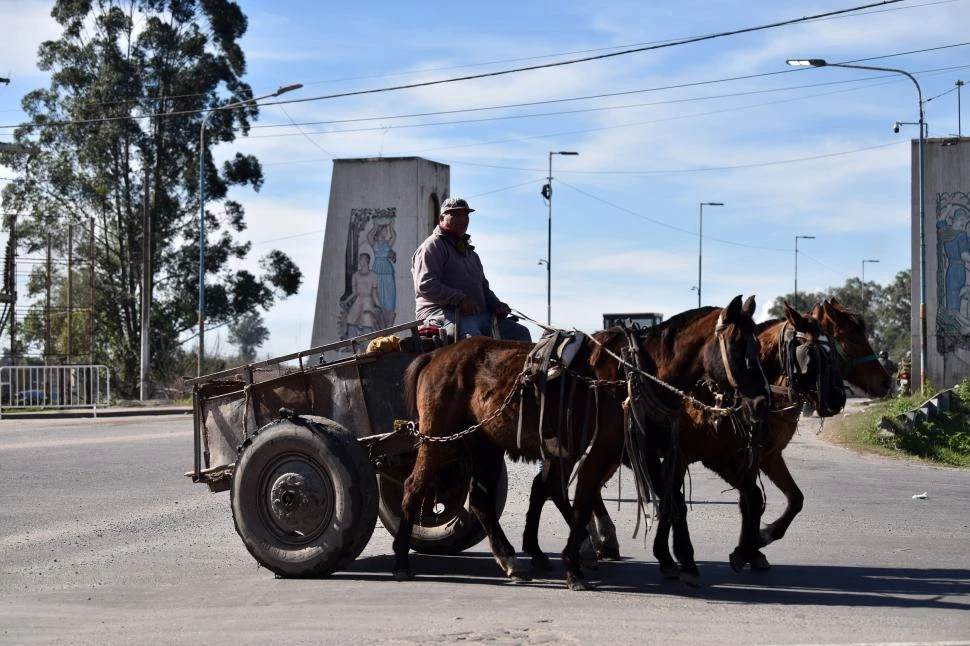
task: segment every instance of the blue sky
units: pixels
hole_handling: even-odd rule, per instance
[[[496,293],[514,307],[544,322],[546,315],[546,275],[547,207],[539,192],[548,172],[549,151],[578,151],[579,157],[553,157],[552,322],[561,327],[599,330],[604,312],[655,310],[669,316],[697,305],[699,203],[722,202],[724,206],[703,208],[703,304],[724,306],[735,294],[756,295],[761,308],[794,288],[795,235],[815,235],[799,242],[798,291],[840,286],[864,268],[866,279],[885,285],[910,264],[910,140],[918,135],[913,124],[893,133],[894,121],[918,121],[915,86],[903,75],[835,68],[791,68],[786,58],[815,58],[905,69],[915,75],[923,90],[929,137],[958,133],[956,81],[970,76],[970,40],[959,26],[970,24],[969,0],[910,0],[836,17],[570,65],[421,88],[264,107],[250,137],[216,148],[216,156],[255,152],[263,163],[266,181],[261,193],[242,191],[235,195],[247,208],[253,260],[274,247],[289,253],[307,277],[300,293],[263,315],[272,335],[260,354],[278,355],[309,347],[333,158],[415,155],[451,165],[452,194],[466,197],[475,209],[470,229]],[[282,98],[296,100],[549,63],[775,23],[864,4],[857,2],[684,1],[675,3],[604,2],[355,3],[241,1],[250,28],[242,42],[248,61],[247,79],[257,96],[295,82],[305,87]],[[0,116],[5,124],[18,122],[20,96],[47,82],[34,64],[38,43],[59,36],[47,2],[0,0],[5,36],[0,51],[0,75],[12,80],[0,89]]]

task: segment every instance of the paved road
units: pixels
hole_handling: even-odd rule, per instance
[[[379,525],[364,554],[346,571],[324,580],[280,580],[255,564],[234,532],[227,493],[213,494],[180,475],[191,468],[191,422],[189,417],[1,421],[0,433],[0,644],[47,643],[218,643],[263,644],[496,642],[503,644],[576,643],[844,644],[877,642],[966,643],[970,640],[970,472],[857,456],[816,437],[817,420],[806,421],[788,452],[791,468],[807,496],[806,506],[785,540],[765,550],[775,566],[769,573],[733,573],[725,562],[738,534],[737,495],[701,467],[693,469],[690,523],[705,586],[697,590],[661,580],[649,548],[631,536],[635,524],[630,473],[622,479],[622,508],[616,515],[625,562],[606,564],[590,575],[599,590],[588,593],[568,592],[557,573],[525,585],[505,582],[482,544],[459,557],[414,556],[417,580],[398,584],[389,578],[391,538]],[[509,502],[503,524],[515,542],[520,535],[531,465],[511,465]],[[559,553],[567,532],[551,506],[547,509],[541,535],[549,553]],[[780,495],[768,484],[769,517],[779,513]],[[611,509],[617,508],[615,481],[606,495]],[[911,495],[926,491],[929,498],[915,501]]]

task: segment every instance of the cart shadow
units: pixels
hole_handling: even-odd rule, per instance
[[[690,587],[676,580],[664,580],[655,562],[627,559],[619,562],[601,562],[596,569],[584,570],[598,592],[620,594],[670,594],[723,603],[764,603],[789,605],[852,606],[889,608],[970,609],[970,569],[833,566],[831,565],[777,565],[765,572],[744,571],[736,574],[726,562],[699,562],[702,579],[701,587]],[[524,583],[513,583],[502,575],[490,552],[466,552],[455,556],[411,554],[411,562],[415,577],[414,582],[517,586],[556,589],[564,588],[564,572],[559,557],[552,558],[553,570],[534,574],[534,580]],[[332,575],[335,579],[391,581],[392,555],[360,558],[346,570]]]

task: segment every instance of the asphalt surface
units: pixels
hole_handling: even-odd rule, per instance
[[[699,465],[691,469],[689,522],[704,585],[697,589],[661,579],[645,537],[632,538],[636,522],[630,473],[610,483],[605,498],[617,524],[624,561],[604,564],[588,574],[598,589],[580,594],[565,589],[558,557],[566,536],[565,524],[550,505],[546,508],[539,536],[558,569],[524,585],[506,582],[483,543],[456,557],[413,555],[417,579],[399,584],[391,579],[391,537],[379,524],[363,554],[345,571],[320,580],[283,580],[257,566],[234,531],[227,493],[214,494],[181,475],[192,467],[191,416],[0,420],[0,644],[69,643],[212,644],[416,644],[450,642],[517,644],[582,643],[763,644],[970,643],[970,472],[858,455],[820,440],[817,419],[805,420],[785,456],[807,500],[785,539],[764,549],[774,567],[769,572],[733,572],[726,561],[740,529],[736,493]],[[533,465],[513,463],[503,527],[518,545]],[[781,495],[766,481],[769,520],[781,513]]]

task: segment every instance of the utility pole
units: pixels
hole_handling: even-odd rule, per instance
[[[145,166],[143,217],[142,250],[141,322],[140,341],[140,401],[144,401],[150,396],[149,377],[150,372],[149,335],[151,292],[151,221],[149,202],[149,168]]]

